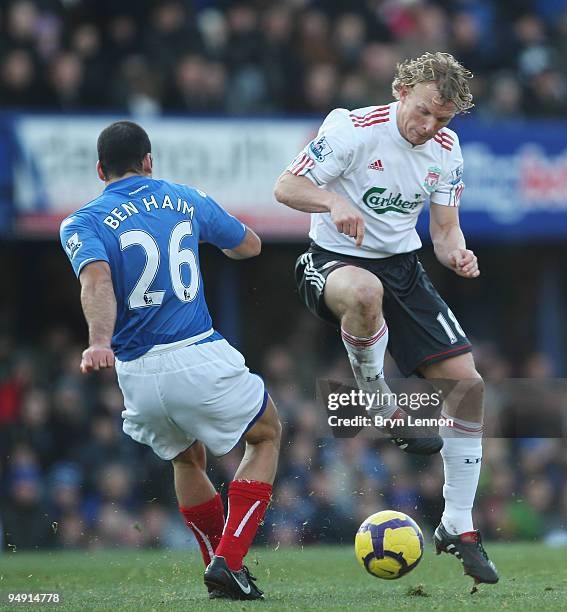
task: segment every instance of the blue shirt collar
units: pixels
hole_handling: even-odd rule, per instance
[[[104,192],[121,189],[128,186],[136,184],[137,181],[144,181],[151,180],[151,177],[144,175],[135,175],[117,180],[105,187]]]

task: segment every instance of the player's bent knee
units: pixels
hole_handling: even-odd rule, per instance
[[[480,374],[475,370],[473,370],[472,375],[469,379],[474,381],[474,385],[476,392],[484,395],[485,389],[485,385],[484,380]]]
[[[463,369],[458,378],[458,380],[466,381],[468,388],[468,393],[471,393],[470,398],[475,397],[481,401],[481,403],[485,392],[485,387],[484,380],[474,367],[471,369]]]
[[[455,366],[453,367],[448,367],[441,370],[439,378],[443,378],[453,380],[469,381],[474,382],[475,386],[480,385],[485,386],[482,377],[474,367],[460,366]]]
[[[381,310],[383,291],[383,285],[376,276],[367,270],[353,266],[344,266],[331,272],[326,280],[324,295],[326,304],[332,312],[340,318],[348,311],[376,316]]]
[[[275,406],[271,398],[272,397],[268,397],[266,408],[263,414],[245,436],[246,442],[250,444],[257,444],[263,442],[272,442],[278,449],[280,443],[282,431],[282,426]]]
[[[176,456],[176,457],[171,460],[174,465],[197,469],[206,469],[206,450],[204,445],[201,441],[197,441],[187,449]]]
[[[473,357],[469,352],[437,363],[430,364],[420,369],[421,373],[427,378],[435,378],[453,380],[459,380],[463,381],[468,380],[477,382],[480,386],[484,387],[484,383],[482,377],[476,369]]]
[[[351,295],[351,301],[350,306],[355,309],[361,314],[373,315],[374,316],[380,313],[383,294],[383,289],[380,281],[376,278],[376,282],[368,283],[362,283],[354,284],[350,291]]]

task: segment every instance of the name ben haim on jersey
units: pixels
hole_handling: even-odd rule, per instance
[[[192,219],[194,212],[194,207],[189,205],[187,201],[179,197],[173,199],[169,194],[165,194],[160,204],[154,194],[149,197],[143,197],[140,204],[134,204],[131,200],[109,211],[109,215],[103,219],[103,223],[115,230],[119,228],[121,222],[125,221],[130,217],[134,215],[155,210],[163,210],[167,209],[179,212],[188,216]]]

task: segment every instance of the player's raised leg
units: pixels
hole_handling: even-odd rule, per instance
[[[384,360],[388,339],[388,329],[382,313],[383,288],[379,279],[369,271],[353,266],[343,266],[332,271],[327,278],[324,293],[325,303],[341,323],[341,335],[357,382],[360,388],[370,391],[376,391],[376,381],[383,377]],[[391,416],[396,412],[397,406],[383,406],[379,409],[384,416]]]
[[[255,579],[242,563],[251,545],[270,501],[278,460],[281,436],[281,426],[275,406],[268,396],[266,408],[261,417],[245,435],[246,445],[245,454],[228,491],[229,504],[228,513],[222,536],[213,560],[206,569],[204,579],[209,589],[217,589],[233,599],[263,599],[263,594],[254,583]]]
[[[224,510],[221,498],[206,474],[206,450],[203,444],[198,441],[173,459],[175,489],[179,505],[179,509],[184,517],[186,525],[193,533],[199,545],[205,566],[209,564],[220,541],[224,525]]]
[[[483,409],[484,383],[476,369],[472,355],[468,353],[422,367],[420,371],[427,379],[445,379],[461,381],[461,385],[448,394],[442,415],[452,419],[454,425],[439,427],[444,444],[441,454],[443,459],[445,479],[443,490],[445,506],[440,524],[435,533],[435,541],[438,554],[444,551],[455,555],[462,561],[465,573],[474,578],[476,582],[494,583],[498,581],[498,575],[495,567],[483,547],[480,532],[474,529],[472,511],[480,474],[482,457]]]
[[[384,380],[383,370],[385,354],[388,342],[388,328],[382,313],[383,285],[376,275],[362,268],[346,265],[331,271],[326,280],[324,290],[324,299],[327,306],[341,323],[341,334],[358,387],[366,391],[386,393],[390,392]],[[441,438],[433,432],[421,433],[415,430],[407,432],[403,426],[393,426],[387,429],[394,442],[407,453],[424,454],[432,454],[438,452],[442,445]],[[406,415],[395,403],[384,402],[372,409],[372,414],[392,419],[403,419]]]

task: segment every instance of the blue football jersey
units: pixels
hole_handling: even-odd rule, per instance
[[[223,249],[234,248],[242,242],[247,228],[203,192],[188,186],[142,176],[134,176],[119,180],[107,186],[102,194],[63,221],[60,230],[61,241],[77,277],[85,265],[95,261],[106,261],[110,266],[117,303],[117,316],[112,343],[115,354],[122,361],[132,360],[144,354],[155,345],[171,343],[212,333],[212,322],[205,299],[199,263],[198,241],[205,241]]]

